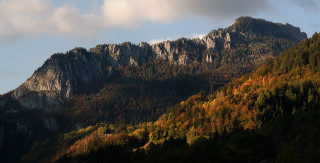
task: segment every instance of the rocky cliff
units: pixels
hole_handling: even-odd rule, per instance
[[[55,54],[42,65],[28,80],[15,90],[13,91],[12,96],[15,99],[19,101],[22,106],[26,108],[31,109],[45,108],[46,110],[50,110],[55,109],[61,107],[63,101],[67,98],[72,97],[76,89],[80,88],[82,83],[87,83],[91,81],[95,76],[101,75],[105,73],[104,65],[107,65],[104,57],[100,55],[88,53],[86,49],[80,48],[76,48],[64,54]]]
[[[225,64],[234,65],[240,64],[255,65],[262,63],[267,59],[278,55],[281,50],[288,48],[307,37],[305,33],[300,32],[300,29],[288,24],[282,24],[269,22],[261,19],[256,19],[248,17],[240,17],[229,27],[225,29],[214,30],[202,39],[190,39],[182,38],[175,41],[167,41],[160,43],[151,45],[147,43],[140,43],[138,46],[128,42],[121,44],[117,44],[99,45],[89,50],[81,48],[76,48],[64,54],[55,54],[42,65],[29,79],[10,94],[12,99],[17,100],[24,109],[39,109],[50,112],[54,111],[62,107],[65,99],[69,98],[78,93],[82,93],[82,89],[88,85],[93,80],[99,79],[102,75],[105,78],[113,75],[120,67],[127,66],[137,67],[145,63],[158,59],[165,60],[168,64],[181,65],[187,65],[195,63],[203,63],[207,62],[215,64],[215,68],[218,68]],[[269,40],[281,40],[285,46],[273,47],[274,43]],[[0,107],[5,105],[7,99],[0,99]],[[245,46],[247,50],[243,50]]]

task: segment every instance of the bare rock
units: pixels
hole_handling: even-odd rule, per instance
[[[212,55],[207,55],[206,60],[206,62],[210,62],[210,64],[213,60],[212,59]]]
[[[188,61],[188,56],[186,55],[183,55],[179,56],[178,64],[181,65],[187,65]]]
[[[130,59],[129,63],[131,66],[138,67],[139,65],[139,64],[134,58],[130,57]]]
[[[226,35],[224,39],[225,41],[224,45],[224,49],[230,50],[231,48],[231,38],[229,33],[226,33]]]
[[[213,38],[213,37],[206,36],[208,37],[204,37],[204,39],[207,49],[215,49],[216,45],[216,43],[214,39]]]

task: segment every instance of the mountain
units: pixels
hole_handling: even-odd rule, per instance
[[[279,52],[292,46],[301,40],[306,38],[306,34],[300,32],[300,29],[288,24],[276,24],[260,19],[256,19],[248,17],[239,17],[229,28],[211,31],[207,36],[202,39],[180,39],[176,41],[168,41],[153,45],[142,43],[135,45],[127,42],[119,45],[100,45],[88,51],[82,48],[76,48],[64,54],[55,54],[49,59],[23,84],[11,93],[12,98],[19,101],[22,107],[29,109],[41,109],[45,111],[53,111],[61,108],[64,100],[71,97],[76,94],[91,93],[86,87],[94,80],[102,76],[110,76],[114,71],[118,71],[120,67],[127,66],[139,67],[145,63],[151,62],[158,58],[169,64],[182,65],[200,64],[206,61],[211,62],[218,68],[228,65],[239,66],[247,65],[254,66],[265,61],[268,58],[276,56]],[[247,66],[243,68],[249,69]]]
[[[203,92],[193,96],[171,108],[154,123],[146,123],[134,126],[117,126],[105,124],[99,124],[68,133],[62,134],[54,138],[33,146],[32,150],[23,159],[32,160],[43,161],[47,159],[56,162],[91,162],[102,162],[106,161],[129,162],[236,162],[320,162],[320,141],[318,137],[320,133],[319,123],[320,108],[320,34],[315,33],[312,38],[303,41],[298,45],[281,54],[277,58],[271,59],[251,73],[232,81],[212,94],[207,95]],[[43,158],[38,151],[45,147],[51,149],[50,153]],[[32,157],[36,154],[41,157]],[[55,146],[50,146],[51,142]]]
[[[248,17],[239,17],[229,28],[214,30],[202,39],[190,39],[182,38],[175,41],[167,41],[156,44],[141,43],[137,46],[131,43],[99,45],[89,50],[82,48],[76,48],[63,54],[54,54],[24,83],[16,89],[0,96],[0,142],[2,154],[9,158],[3,160],[17,159],[30,148],[34,141],[46,139],[62,132],[68,132],[101,122],[119,124],[137,124],[143,122],[156,120],[171,106],[202,90],[209,92],[229,82],[232,78],[241,76],[251,71],[271,58],[278,56],[280,52],[288,49],[307,37],[300,29],[289,24],[281,24]]]
[[[2,112],[19,112],[19,110],[39,110],[46,113],[54,113],[64,108],[66,100],[76,95],[106,94],[100,91],[117,92],[111,95],[120,95],[118,90],[102,89],[107,87],[118,88],[114,83],[122,83],[119,81],[128,81],[134,85],[141,85],[141,80],[153,86],[160,83],[152,84],[156,81],[161,81],[164,86],[160,88],[166,90],[162,93],[167,95],[169,91],[172,98],[185,98],[203,89],[202,87],[210,87],[210,82],[217,80],[217,83],[226,83],[233,77],[241,76],[250,71],[268,59],[276,56],[282,51],[291,47],[306,38],[306,34],[300,31],[300,29],[289,24],[282,24],[269,22],[261,19],[256,19],[249,17],[240,17],[229,27],[225,29],[213,30],[207,36],[202,39],[188,39],[182,38],[175,41],[168,41],[153,45],[142,43],[135,45],[128,42],[118,45],[113,44],[109,45],[99,45],[89,50],[81,48],[76,48],[64,54],[55,54],[49,59],[24,83],[16,89],[3,96],[0,100],[0,105]],[[165,103],[175,104],[179,99],[172,101],[166,99]],[[189,88],[177,87],[182,84],[180,82],[186,81],[183,85]],[[138,89],[122,87],[124,84],[120,84],[121,89]],[[187,78],[198,78],[199,82],[192,82],[195,80]],[[156,99],[163,98],[165,95],[159,95]],[[18,110],[14,109],[16,105],[21,105]],[[159,89],[149,91],[151,94]],[[131,120],[125,119],[126,123]],[[145,87],[152,89],[149,85]],[[175,81],[170,83],[168,80]]]

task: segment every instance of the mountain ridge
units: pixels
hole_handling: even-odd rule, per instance
[[[296,43],[298,41],[306,38],[306,34],[300,32],[300,29],[291,25],[269,22],[262,19],[256,19],[249,17],[240,17],[229,27],[225,29],[213,30],[206,36],[202,39],[189,39],[181,38],[175,41],[167,41],[151,45],[143,42],[137,45],[127,42],[120,44],[109,44],[99,45],[89,50],[82,48],[76,48],[64,54],[55,54],[48,59],[26,82],[13,91],[12,95],[13,99],[18,100],[23,107],[30,109],[42,109],[46,111],[54,111],[62,107],[64,100],[71,97],[75,94],[81,93],[80,89],[96,78],[106,75],[109,76],[121,66],[139,66],[146,62],[156,59],[160,59],[164,60],[170,64],[185,65],[196,63],[213,62],[217,64],[224,61],[227,65],[230,59],[219,62],[219,57],[223,57],[223,53],[228,53],[239,47],[240,44],[252,39],[260,39],[257,37],[266,37],[276,33],[281,38],[288,38],[292,42]],[[254,59],[258,62],[262,63],[268,58],[276,56],[278,54],[267,54],[271,51],[267,47],[262,47],[261,52],[262,56],[253,55]],[[255,61],[247,64],[256,65]],[[233,58],[239,58],[239,56],[233,56]],[[282,33],[286,31],[285,35],[278,33]],[[244,55],[244,58],[249,57]]]

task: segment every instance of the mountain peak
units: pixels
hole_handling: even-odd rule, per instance
[[[239,17],[233,21],[233,24],[232,22],[231,26],[236,25],[240,23],[245,22],[257,20],[258,19],[253,18],[249,16],[242,16],[240,17]]]
[[[232,25],[226,29],[233,31],[244,33],[251,35],[270,36],[272,36],[271,35],[283,38],[288,38],[297,39],[299,40],[307,38],[307,34],[301,31],[299,27],[296,27],[288,23],[283,24],[281,23],[276,23],[262,19],[258,18],[254,18],[247,16],[243,16],[238,18],[231,24]]]
[[[234,20],[230,27],[235,26],[251,25],[266,24],[284,25],[291,25],[288,23],[283,24],[281,23],[276,23],[269,21],[266,20],[261,18],[255,18],[248,16],[241,16]]]

